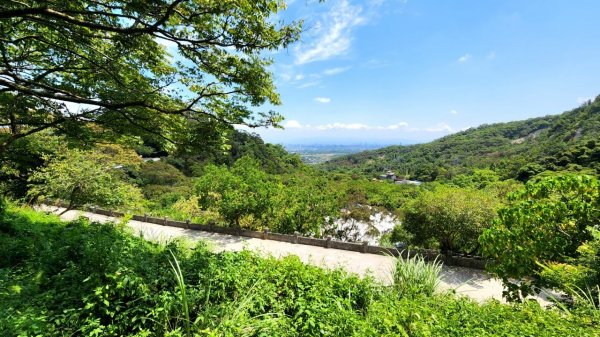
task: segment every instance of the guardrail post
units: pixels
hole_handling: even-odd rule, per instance
[[[168,222],[166,215],[163,220],[163,223],[166,227],[167,225],[167,220]]]
[[[109,216],[112,217],[113,217],[113,210],[111,210],[113,209],[109,210]]]
[[[329,234],[326,238],[326,244],[325,248],[331,248],[331,244],[332,238]]]
[[[362,253],[366,253],[368,252],[368,248],[369,244],[367,241],[364,241],[362,244]]]
[[[269,232],[269,228],[267,227],[263,229],[262,238],[263,239],[267,239]]]
[[[298,244],[299,232],[295,231],[294,234],[293,238],[293,242],[294,244]]]
[[[186,229],[189,229],[190,227],[190,221],[191,223],[190,219],[186,219],[185,221],[186,225]]]

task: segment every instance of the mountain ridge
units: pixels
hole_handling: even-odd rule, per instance
[[[397,174],[419,180],[430,181],[470,172],[476,169],[490,169],[497,172],[503,178],[516,178],[525,180],[532,175],[545,171],[569,170],[600,174],[600,95],[593,101],[589,101],[574,109],[559,114],[503,123],[485,124],[449,135],[427,143],[408,145],[396,145],[335,158],[320,165],[324,170],[352,172],[375,176],[387,170],[395,170]]]

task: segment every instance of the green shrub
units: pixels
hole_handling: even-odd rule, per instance
[[[518,299],[533,292],[538,287],[551,287],[568,292],[568,286],[575,286],[583,288],[600,284],[599,270],[600,260],[597,255],[600,250],[600,233],[596,232],[600,218],[600,184],[596,178],[583,175],[562,175],[531,181],[521,190],[510,195],[508,205],[500,210],[498,218],[492,227],[486,230],[480,238],[483,253],[493,262],[487,268],[493,273],[501,278],[507,288],[506,295],[511,299]]]
[[[424,245],[432,239],[436,241],[443,252],[450,251],[459,251],[468,252],[476,250],[478,246],[477,239],[484,229],[491,226],[500,202],[491,192],[465,188],[455,188],[440,186],[432,191],[425,191],[404,207],[404,218],[403,225],[406,230],[414,236],[413,243],[420,245]]]

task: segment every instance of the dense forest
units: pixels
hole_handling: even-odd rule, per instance
[[[360,173],[375,177],[389,170],[394,170],[397,174],[418,180],[427,181],[451,179],[457,175],[470,172],[474,169],[491,169],[505,179],[511,178],[526,181],[531,177],[544,171],[576,171],[596,175],[600,175],[600,96],[593,101],[588,101],[581,106],[565,113],[521,121],[484,125],[453,134],[428,143],[406,146],[393,146],[371,151],[367,151],[333,159],[321,165],[326,170]]]

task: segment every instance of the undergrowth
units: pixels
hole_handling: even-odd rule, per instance
[[[3,336],[460,336],[599,336],[598,315],[593,311],[571,311],[570,316],[556,309],[544,310],[536,303],[505,305],[494,301],[481,305],[468,299],[446,294],[404,296],[392,287],[386,287],[369,278],[361,279],[339,270],[328,271],[304,264],[296,257],[287,257],[280,260],[260,257],[249,251],[212,253],[202,241],[191,248],[176,241],[166,245],[152,243],[132,235],[120,225],[92,223],[82,219],[67,223],[31,210],[10,207],[0,220],[0,330]]]

